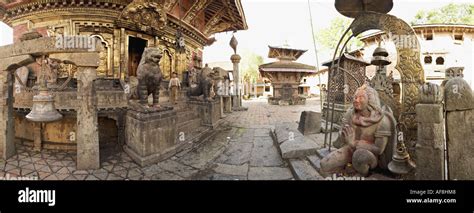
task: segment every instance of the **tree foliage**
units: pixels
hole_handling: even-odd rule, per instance
[[[264,61],[262,56],[256,54],[256,53],[248,51],[244,51],[242,58],[241,64],[242,76],[243,81],[251,83],[255,83],[257,80],[259,76],[258,66],[262,64],[263,64]]]
[[[421,10],[416,14],[414,19],[411,23],[412,25],[425,24],[443,24],[447,23],[452,24],[474,24],[474,4],[457,4],[451,3],[447,5],[440,8],[430,10],[426,11],[427,10]]]
[[[329,27],[323,29],[316,32],[316,39],[319,45],[321,51],[333,53],[341,37],[345,31],[351,24],[351,19],[341,17],[337,17],[332,20]],[[354,50],[363,46],[363,44],[360,40],[356,38],[352,38],[350,42],[346,45],[348,50]],[[344,41],[345,41],[349,38],[350,32],[345,36]],[[341,47],[343,44],[341,42]]]

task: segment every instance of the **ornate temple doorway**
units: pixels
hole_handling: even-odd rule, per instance
[[[141,59],[142,53],[143,55],[144,50],[147,45],[147,41],[146,40],[134,37],[129,37],[128,44],[128,68],[129,76],[137,76],[137,69]]]

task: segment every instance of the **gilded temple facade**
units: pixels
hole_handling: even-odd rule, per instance
[[[124,119],[130,94],[136,81],[138,66],[145,48],[156,47],[162,51],[160,66],[163,77],[162,85],[167,85],[172,73],[176,72],[183,83],[189,79],[188,73],[195,67],[202,67],[202,52],[205,46],[211,45],[215,40],[212,36],[220,32],[244,30],[248,28],[240,0],[71,0],[9,0],[0,2],[0,20],[13,28],[14,44],[22,43],[29,33],[36,32],[45,37],[56,38],[56,45],[61,38],[64,52],[73,52],[73,49],[68,50],[68,42],[78,42],[77,38],[94,38],[98,41],[95,50],[99,50],[97,73],[94,82],[94,92],[97,97],[98,129],[100,141],[125,141],[123,134],[125,128]],[[60,121],[38,125],[25,119],[25,115],[31,110],[33,98],[38,79],[36,75],[41,68],[34,62],[26,67],[31,71],[29,75],[17,78],[26,78],[24,82],[16,81],[15,94],[14,108],[15,116],[15,137],[26,143],[31,143],[40,138],[43,148],[76,150],[79,118],[77,111],[81,101],[77,98],[80,71],[76,65],[67,61],[58,61],[54,69],[56,81],[54,85],[47,84],[54,96],[56,108],[65,116]],[[168,91],[164,91],[160,96],[168,96]]]
[[[76,35],[83,35],[98,38],[103,48],[100,54],[100,65],[98,69],[98,77],[106,79],[125,79],[129,76],[136,76],[136,69],[144,47],[158,47],[164,51],[161,66],[165,79],[169,79],[171,73],[176,72],[183,79],[183,72],[193,66],[193,57],[201,57],[204,46],[212,44],[213,40],[212,35],[219,32],[241,30],[247,28],[242,8],[240,1],[199,0],[157,0],[153,1],[137,0],[72,0],[60,1],[56,0],[36,1],[12,0],[5,4],[0,3],[0,19],[14,29],[14,42],[19,41],[22,34],[31,30],[39,31],[43,36]],[[178,42],[182,37],[183,42]]]

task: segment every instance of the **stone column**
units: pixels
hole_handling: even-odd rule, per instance
[[[96,78],[96,67],[78,67],[77,77],[78,83],[78,88],[77,97],[79,105],[77,109],[77,170],[97,169],[100,168],[99,151],[99,140],[97,114],[97,99],[94,87],[94,81]]]
[[[13,106],[14,99],[13,96],[13,71],[0,71],[0,157],[5,160],[6,160],[15,154],[16,152],[14,141],[14,136],[15,134],[14,129]]]
[[[241,101],[240,86],[239,68],[239,64],[241,59],[240,55],[236,54],[234,54],[231,56],[231,60],[233,64],[233,73],[235,89],[234,92],[234,104],[233,102],[234,107],[240,107],[242,106]]]
[[[415,156],[417,167],[416,166],[415,178],[419,180],[444,180],[445,159],[444,154],[444,126],[443,107],[441,103],[442,97],[439,86],[431,83],[428,83],[420,87],[420,104],[416,104],[416,118],[418,126],[417,133],[417,137],[418,139],[415,151]]]

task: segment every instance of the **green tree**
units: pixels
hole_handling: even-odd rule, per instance
[[[332,20],[329,27],[323,29],[316,32],[316,40],[319,45],[320,49],[319,51],[327,53],[333,53],[341,37],[345,31],[351,24],[351,19],[341,17],[337,17]],[[356,38],[352,38],[347,45],[347,50],[354,50],[363,46],[363,44],[360,40]],[[349,37],[350,33],[348,33],[345,38],[343,42],[345,42]],[[340,49],[343,44],[342,42]]]
[[[420,10],[415,16],[413,21],[411,23],[412,25],[425,24],[441,24],[445,23],[454,24],[474,24],[474,4],[457,4],[451,3],[447,5],[440,8],[433,9],[428,11],[424,10]]]
[[[244,51],[242,55],[241,68],[242,74],[242,78],[244,82],[252,83],[256,83],[257,80],[259,76],[258,66],[262,64],[263,64],[263,57],[253,52],[247,50],[245,51]]]

